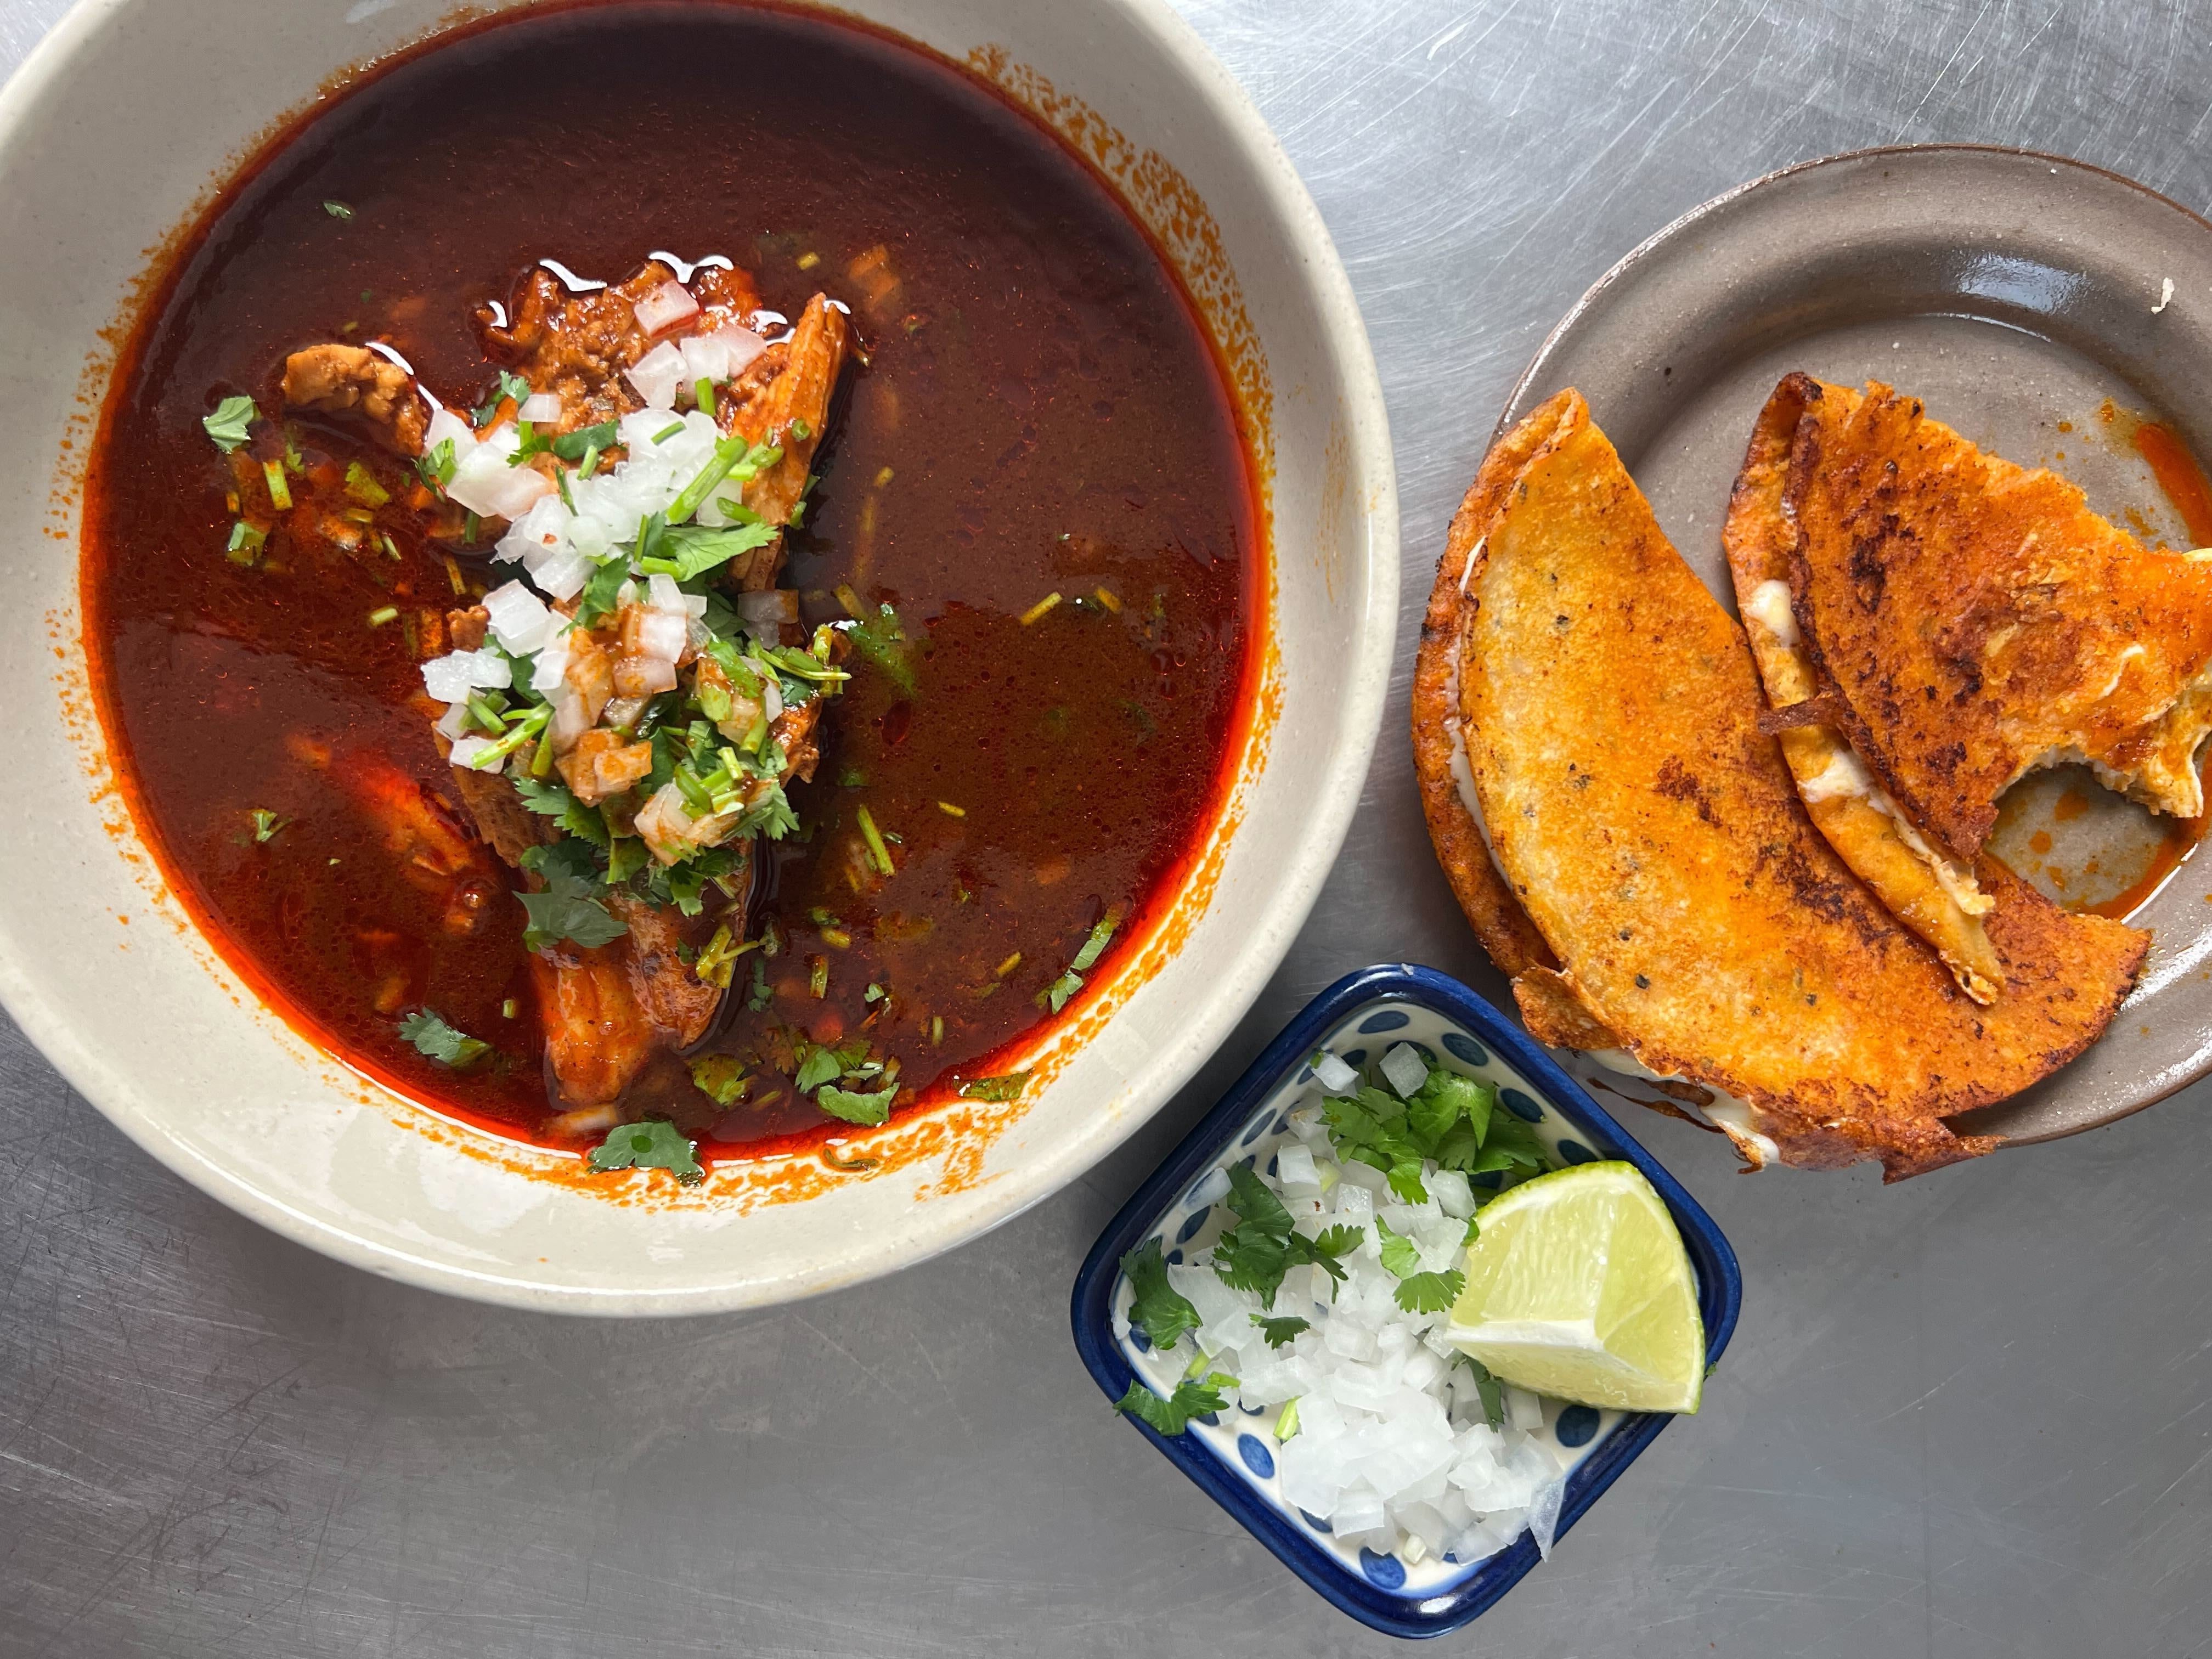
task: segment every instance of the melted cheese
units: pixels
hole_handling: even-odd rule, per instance
[[[1756,1169],[1782,1161],[1778,1144],[1756,1128],[1757,1112],[1749,1103],[1704,1084],[1694,1085],[1711,1097],[1703,1108],[1669,1097],[1670,1103],[1726,1133]],[[1603,1068],[1621,1076],[1654,1082],[1681,1082],[1686,1079],[1655,1073],[1625,1049],[1587,1050],[1588,1058]]]
[[[1758,584],[1743,610],[1744,615],[1760,623],[1785,647],[1795,650],[1801,638],[1792,607],[1790,591],[1786,582],[1771,578]]]

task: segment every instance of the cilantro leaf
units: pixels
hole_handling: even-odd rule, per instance
[[[1381,1243],[1380,1255],[1382,1265],[1401,1280],[1419,1271],[1419,1249],[1411,1239],[1395,1232],[1378,1217],[1375,1223]]]
[[[502,402],[511,398],[519,404],[531,395],[532,390],[526,380],[502,369],[499,372],[497,383],[485,402],[473,411],[472,424],[482,428],[497,410]]]
[[[1218,1386],[1211,1379],[1186,1379],[1178,1384],[1172,1395],[1164,1399],[1139,1382],[1133,1381],[1123,1398],[1116,1402],[1114,1409],[1139,1419],[1164,1436],[1182,1435],[1191,1419],[1218,1413],[1227,1403]]]
[[[765,524],[742,524],[717,529],[688,526],[670,526],[661,537],[654,556],[639,558],[639,568],[648,574],[665,574],[680,581],[699,578],[744,554],[775,542],[777,532]]]
[[[1292,1220],[1287,1210],[1251,1170],[1240,1164],[1228,1167],[1231,1191],[1225,1201],[1240,1219],[1238,1224],[1223,1232],[1213,1248],[1213,1266],[1216,1275],[1232,1288],[1255,1292],[1270,1310],[1291,1261]]]
[[[815,1103],[821,1110],[842,1121],[866,1127],[886,1123],[896,1088],[884,1090],[877,1093],[860,1093],[826,1085],[815,1094]]]
[[[225,453],[232,453],[247,441],[249,423],[259,416],[254,398],[243,395],[231,395],[222,399],[214,413],[203,417],[203,425],[209,436]]]
[[[611,841],[604,817],[596,809],[586,806],[569,789],[557,782],[524,777],[514,781],[526,809],[534,813],[554,819],[561,830],[604,849]]]
[[[794,1081],[795,1085],[801,1093],[810,1093],[824,1084],[836,1083],[843,1074],[845,1066],[835,1049],[817,1046],[806,1048]]]
[[[1256,1314],[1250,1316],[1251,1322],[1259,1328],[1270,1348],[1279,1348],[1289,1343],[1296,1335],[1310,1328],[1310,1322],[1302,1317],[1291,1316],[1268,1317]]]
[[[698,1184],[706,1173],[695,1157],[695,1143],[680,1133],[671,1122],[658,1119],[617,1126],[590,1157],[589,1168],[596,1172],[609,1172],[634,1167],[665,1169],[673,1172],[684,1185]]]
[[[1416,1273],[1402,1279],[1395,1291],[1395,1301],[1403,1310],[1414,1313],[1434,1313],[1447,1310],[1457,1299],[1465,1285],[1464,1273],[1455,1269],[1443,1273],[1427,1272]]]
[[[1171,1351],[1185,1333],[1197,1330],[1202,1322],[1193,1304],[1174,1289],[1166,1272],[1158,1237],[1122,1255],[1119,1267],[1132,1285],[1131,1323],[1143,1329],[1155,1350]]]
[[[1504,1419],[1502,1388],[1494,1376],[1480,1363],[1467,1353],[1460,1352],[1455,1357],[1455,1363],[1465,1365],[1472,1374],[1488,1426],[1494,1431],[1503,1426]]]
[[[321,204],[324,211],[331,217],[341,220],[351,220],[355,216],[355,210],[345,203],[333,199],[325,201]]]
[[[490,1052],[491,1044],[459,1030],[432,1010],[424,1008],[402,1020],[398,1026],[398,1035],[429,1059],[456,1071],[466,1068]]]
[[[744,1097],[751,1080],[736,1057],[726,1054],[708,1054],[692,1059],[688,1065],[694,1085],[718,1105],[727,1109]]]
[[[612,614],[617,608],[618,592],[629,575],[627,561],[617,556],[596,568],[582,591],[574,623],[577,629],[590,629],[603,617]]]
[[[958,1092],[962,1097],[996,1103],[1012,1102],[1020,1097],[1032,1073],[1027,1069],[1001,1076],[969,1079],[960,1085]]]
[[[268,810],[257,808],[251,811],[254,823],[254,840],[257,844],[267,842],[293,821]]]
[[[595,449],[603,453],[617,444],[618,431],[617,423],[611,421],[594,426],[577,429],[559,434],[551,441],[551,451],[558,459],[580,462],[589,451]]]
[[[593,895],[599,890],[596,862],[592,847],[580,841],[564,841],[529,849],[522,857],[523,868],[538,875],[546,884],[543,891],[517,893],[528,917],[524,945],[533,951],[547,950],[563,939],[586,949],[607,945],[629,931]]]

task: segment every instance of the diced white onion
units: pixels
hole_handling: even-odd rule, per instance
[[[672,665],[680,659],[688,640],[688,617],[680,612],[673,614],[656,610],[646,610],[639,616],[637,631],[638,651],[647,657]]]
[[[454,443],[456,460],[476,446],[477,441],[473,428],[467,421],[451,410],[441,406],[434,411],[426,431],[424,453],[428,453],[437,447],[441,442],[449,440]]]
[[[482,767],[477,764],[478,757],[494,746],[492,739],[482,737],[471,736],[461,738],[453,743],[449,759],[453,766],[472,769],[495,772],[504,769],[505,759]]]
[[[1381,1063],[1381,1069],[1386,1079],[1401,1098],[1407,1098],[1419,1091],[1427,1080],[1428,1065],[1409,1044],[1401,1042],[1393,1046],[1385,1054]]]
[[[729,378],[735,379],[767,349],[767,342],[757,333],[750,329],[733,325],[728,325],[714,331],[713,337],[722,342],[729,353]]]
[[[1357,1070],[1333,1053],[1324,1053],[1315,1067],[1316,1077],[1324,1089],[1333,1093],[1342,1094],[1353,1089],[1359,1079]]]
[[[506,659],[495,651],[483,649],[473,652],[454,652],[424,663],[421,668],[427,692],[436,701],[450,703],[465,702],[471,689],[505,689],[512,684],[511,670]]]
[[[556,753],[567,753],[591,726],[590,714],[582,697],[574,688],[563,685],[551,698],[553,712],[551,725],[553,746]]]
[[[551,692],[562,687],[571,654],[568,634],[564,629],[550,638],[536,656],[530,684],[532,690],[542,694]]]
[[[655,573],[649,576],[647,582],[647,603],[653,611],[678,614],[686,613],[685,596],[673,578],[664,573]]]
[[[566,600],[580,592],[598,565],[578,550],[571,549],[549,553],[542,559],[525,560],[532,580],[550,597],[556,600]]]
[[[680,350],[665,341],[648,352],[624,373],[626,377],[650,410],[673,410],[678,386],[682,382],[685,364]]]
[[[691,381],[705,379],[715,382],[725,382],[731,378],[729,344],[716,334],[688,336],[677,343],[684,361],[687,379]]]
[[[465,702],[453,702],[435,724],[434,730],[450,741],[457,740],[464,735],[469,714]]]
[[[519,440],[509,427],[502,426],[459,459],[447,493],[455,502],[484,517],[518,520],[542,499],[555,493],[556,486],[550,479],[530,467],[510,465],[508,458],[519,449]]]
[[[490,631],[510,655],[529,655],[540,650],[562,623],[522,582],[512,580],[488,592],[483,602],[488,613]]]
[[[763,703],[765,718],[772,722],[780,718],[785,708],[778,682],[773,676],[763,676]]]
[[[672,280],[659,286],[635,304],[635,312],[640,326],[649,337],[699,314],[698,301],[682,283]]]
[[[538,425],[551,425],[561,422],[564,412],[562,403],[558,396],[549,392],[538,392],[527,397],[520,406],[517,418]]]
[[[763,591],[742,592],[737,599],[736,608],[745,621],[757,629],[772,628],[783,622],[796,622],[798,618],[798,595],[796,590],[778,588]]]

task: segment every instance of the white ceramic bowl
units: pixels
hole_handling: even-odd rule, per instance
[[[1243,389],[1271,440],[1272,603],[1261,726],[1212,848],[1217,878],[1188,898],[1094,1007],[1046,1044],[1030,1100],[929,1110],[846,1143],[841,1156],[876,1167],[844,1172],[819,1155],[724,1167],[690,1190],[658,1172],[580,1180],[579,1163],[460,1127],[360,1077],[266,1011],[185,918],[112,788],[84,683],[74,500],[112,351],[104,343],[156,246],[272,125],[337,72],[428,33],[449,0],[82,0],[0,94],[0,223],[10,256],[0,295],[0,368],[17,441],[0,447],[0,574],[15,621],[0,673],[9,878],[0,885],[0,999],[71,1082],[145,1149],[212,1195],[292,1237],[371,1271],[471,1297],[533,1308],[634,1315],[719,1310],[775,1302],[866,1279],[971,1237],[1074,1179],[1168,1099],[1245,1012],[1304,919],[1350,822],[1380,720],[1394,633],[1398,554],[1395,488],[1384,410],[1360,319],[1328,234],[1287,161],[1240,89],[1160,0],[865,0],[848,9],[979,67],[1101,156],[1175,255],[1218,335],[1248,323]]]

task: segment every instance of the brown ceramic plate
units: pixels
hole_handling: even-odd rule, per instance
[[[1933,416],[2016,463],[2049,465],[2081,486],[2095,507],[2148,540],[2188,548],[2212,539],[2200,511],[2196,533],[2144,456],[2168,433],[2186,456],[2212,453],[2212,223],[2138,184],[2060,156],[1947,144],[1865,150],[1799,165],[1741,186],[1680,218],[1631,253],[1584,295],[1545,342],[1500,417],[1500,434],[1540,401],[1570,385],[1580,390],[1685,556],[1732,613],[1735,605],[1719,541],[1723,509],[1757,412],[1783,374],[1798,368],[1835,382],[1880,380],[1923,399]],[[2014,868],[2063,902],[2094,902],[2154,933],[2142,980],[2100,1043],[2052,1079],[1960,1126],[2030,1143],[2091,1129],[2152,1103],[2212,1070],[2212,856],[2173,861],[2192,836],[2067,768],[2030,776],[2009,795],[1994,845]]]

